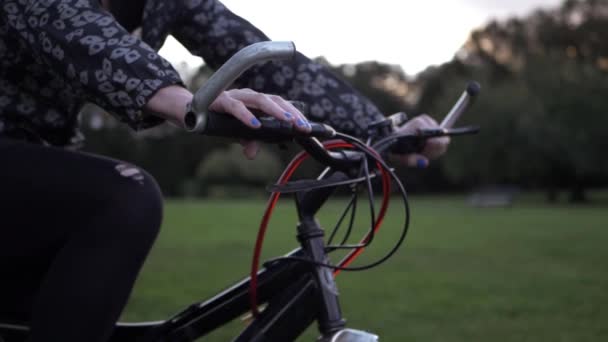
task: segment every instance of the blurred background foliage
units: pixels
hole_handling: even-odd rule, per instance
[[[489,185],[514,185],[526,189],[542,190],[550,201],[555,200],[561,190],[567,192],[571,201],[586,201],[585,190],[608,185],[608,98],[608,0],[567,0],[556,10],[538,10],[525,17],[491,22],[473,32],[450,62],[430,68],[413,77],[399,67],[374,61],[351,65],[331,65],[320,56],[317,61],[328,66],[339,76],[346,79],[388,114],[404,110],[411,117],[421,113],[428,113],[440,121],[471,79],[478,80],[484,89],[474,107],[462,118],[461,125],[475,124],[483,127],[479,136],[456,138],[446,157],[432,164],[430,170],[401,170],[410,191],[423,192],[463,191]],[[272,181],[296,150],[293,146],[282,147],[268,146],[263,149],[258,161],[252,162],[244,160],[237,145],[228,147],[225,141],[187,134],[167,125],[143,133],[133,134],[91,106],[83,117],[87,138],[87,150],[112,156],[137,163],[154,174],[167,196],[229,196],[248,193],[234,187],[257,189]],[[196,75],[187,81],[192,89],[196,89],[212,72],[204,65]],[[318,170],[313,166],[308,166],[309,172]],[[413,52],[424,47],[411,47]]]

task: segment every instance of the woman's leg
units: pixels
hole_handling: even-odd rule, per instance
[[[162,215],[162,198],[155,180],[142,170],[122,162],[98,156],[0,139],[0,232],[0,269],[2,273],[0,308],[17,305],[31,318],[32,334],[29,341],[100,342],[107,339],[127,300],[137,275],[158,233]]]

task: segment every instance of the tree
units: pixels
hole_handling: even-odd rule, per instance
[[[457,95],[458,89],[470,78],[483,79],[484,90],[478,103],[467,117],[469,122],[481,123],[483,131],[477,142],[461,144],[466,151],[449,153],[446,170],[451,177],[461,181],[470,181],[474,178],[487,182],[510,182],[546,188],[551,198],[558,187],[570,187],[572,201],[583,201],[585,187],[598,182],[608,182],[608,166],[605,158],[606,144],[605,134],[601,129],[607,122],[607,105],[603,98],[607,86],[608,50],[608,1],[583,0],[579,1],[566,1],[560,9],[553,11],[538,11],[523,19],[510,19],[503,22],[493,22],[474,32],[454,61],[421,75],[424,85],[424,93],[419,104],[443,112]]]
[[[211,153],[200,163],[196,174],[197,182],[203,194],[209,194],[233,196],[249,192],[244,190],[246,188],[256,188],[258,192],[266,185],[275,181],[278,177],[282,169],[282,164],[276,153],[274,153],[265,148],[261,148],[255,160],[248,160],[243,157],[242,152],[242,148],[235,143],[225,148],[218,149]]]

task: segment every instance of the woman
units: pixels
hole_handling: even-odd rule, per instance
[[[101,0],[4,0],[0,12],[0,184],[3,196],[0,200],[0,268],[3,272],[0,295],[0,311],[29,318],[32,328],[31,341],[106,341],[126,302],[140,268],[159,230],[162,213],[162,198],[154,179],[143,170],[120,161],[61,148],[78,143],[78,110],[87,101],[94,102],[135,129],[144,129],[168,120],[180,126],[192,96],[170,64],[156,53],[168,34],[172,34],[193,53],[200,56],[212,67],[218,67],[240,48],[267,38],[251,24],[227,10],[220,2],[213,0]],[[322,67],[298,53],[295,62],[267,64],[253,68],[236,82],[237,88],[222,93],[210,108],[236,117],[254,129],[260,124],[247,108],[257,108],[281,120],[293,121],[300,130],[309,130],[308,119],[282,97],[308,102],[311,108],[311,120],[326,122],[347,134],[363,135],[367,124],[381,116],[376,107]],[[428,145],[423,155],[401,156],[404,162],[411,165],[428,164],[427,157],[435,157],[446,151],[447,139],[437,139]],[[425,116],[413,119],[405,129],[437,126],[432,119]],[[243,150],[248,158],[255,157],[257,145],[250,141]],[[129,34],[135,27],[141,27],[141,39]]]

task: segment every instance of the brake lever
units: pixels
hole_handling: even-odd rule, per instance
[[[429,138],[445,136],[456,136],[476,134],[480,131],[480,126],[465,126],[467,127],[449,128],[425,129],[419,130],[418,136],[422,138]]]
[[[457,136],[475,134],[479,132],[480,128],[477,126],[466,126],[468,127],[451,128],[421,129],[415,134],[398,137],[389,150],[393,153],[400,154],[421,153],[425,146],[427,139],[445,136]]]

